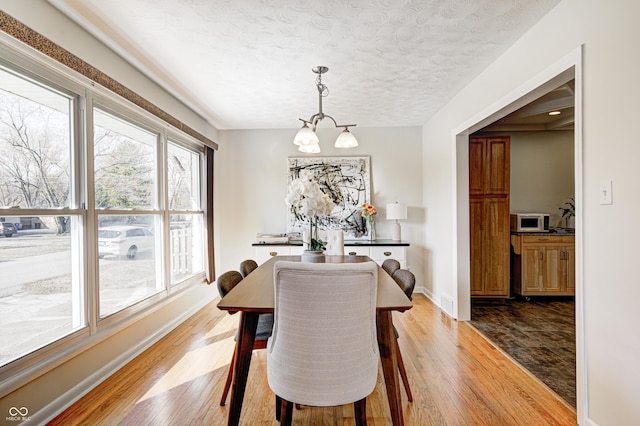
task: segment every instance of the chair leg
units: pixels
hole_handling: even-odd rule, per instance
[[[233,376],[233,372],[235,364],[236,345],[234,349],[229,367],[227,378],[224,387],[220,403],[220,406],[225,406],[226,401],[231,384]]]
[[[367,426],[366,411],[366,397],[358,401],[354,402],[354,414],[356,426]]]
[[[294,404],[284,399],[280,398],[281,402],[280,407],[281,413],[280,424],[286,426],[291,426],[292,422],[293,406]]]
[[[406,393],[409,401],[413,402],[412,394],[409,383],[403,360],[401,354],[397,339],[396,338],[397,361],[398,366],[401,378],[403,382]]]
[[[277,394],[276,397],[276,407],[275,405],[276,413],[276,420],[279,421],[281,420],[281,416],[282,400]]]

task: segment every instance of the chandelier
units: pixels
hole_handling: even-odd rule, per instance
[[[328,87],[322,83],[322,75],[330,69],[325,66],[317,66],[311,70],[318,75],[316,79],[316,86],[318,91],[319,107],[319,112],[311,116],[309,120],[299,119],[303,124],[302,128],[298,131],[294,139],[294,144],[299,146],[299,151],[306,153],[320,153],[319,139],[316,133],[316,129],[319,122],[328,117],[334,124],[336,128],[344,128],[336,140],[334,146],[337,148],[350,148],[358,146],[358,142],[351,132],[349,132],[349,127],[355,127],[355,124],[338,125],[335,119],[329,115],[323,113],[322,106],[322,98],[328,96],[329,92]]]

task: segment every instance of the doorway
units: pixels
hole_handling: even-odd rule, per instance
[[[581,72],[582,50],[578,49],[509,95],[501,102],[493,105],[454,131],[453,136],[455,145],[457,225],[456,238],[456,256],[457,262],[455,271],[457,285],[454,303],[454,316],[460,320],[471,320],[469,213],[469,186],[469,156],[468,151],[469,135],[525,106],[555,88],[575,79],[575,105],[574,172],[576,213],[576,287],[575,310],[576,374],[576,404],[579,418],[586,398],[586,391],[584,387],[585,368],[583,360],[584,348],[582,284],[582,244],[581,225],[582,181],[581,86],[582,76]]]

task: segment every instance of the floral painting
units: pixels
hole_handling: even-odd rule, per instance
[[[293,157],[288,159],[288,188],[294,180],[304,176],[311,176],[318,184],[323,192],[329,196],[335,205],[331,213],[318,219],[318,229],[342,229],[345,233],[345,239],[360,239],[367,236],[367,225],[361,214],[361,206],[371,201],[370,196],[370,157]],[[309,227],[308,219],[303,215],[298,214],[295,209],[287,208],[287,233],[298,232]]]

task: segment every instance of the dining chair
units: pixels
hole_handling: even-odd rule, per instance
[[[382,268],[391,276],[401,267],[400,262],[394,259],[386,259],[382,264]]]
[[[251,259],[247,259],[243,261],[242,261],[240,265],[240,272],[244,279],[244,277],[245,277],[254,270],[258,268],[258,265],[255,260]]]
[[[309,406],[334,406],[354,403],[356,425],[366,425],[366,397],[373,392],[377,379],[379,358],[376,329],[377,267],[376,262],[348,263],[309,263],[278,261],[274,265],[274,317],[274,329],[267,348],[267,373],[269,386],[276,395],[276,416],[283,425],[291,425],[294,403]]]
[[[410,271],[406,269],[398,269],[393,273],[392,277],[410,300],[412,299],[412,294],[415,287],[415,275]],[[399,333],[394,325],[394,331],[396,335],[396,342],[398,365],[401,378],[409,401],[413,402],[412,394],[409,383],[408,378],[398,342]]]
[[[273,314],[265,314],[259,316],[254,345],[253,350],[266,349],[268,338],[271,336],[273,328]],[[228,271],[219,276],[217,280],[217,286],[221,299],[238,284],[242,281],[243,277],[241,273],[237,271]],[[220,406],[224,406],[226,401],[233,377],[233,372],[235,364],[235,356],[237,348],[236,342],[230,363],[225,384],[220,402]],[[235,338],[237,342],[237,333]]]

